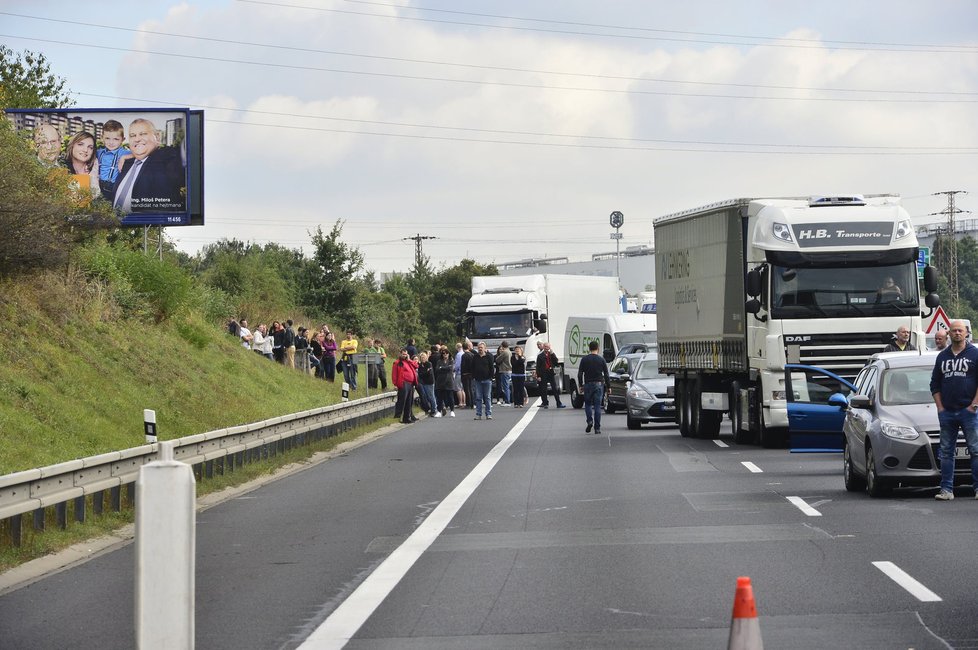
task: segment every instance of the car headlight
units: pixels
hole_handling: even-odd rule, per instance
[[[919,432],[911,426],[902,425],[886,422],[881,423],[881,432],[885,435],[892,438],[904,440],[912,440],[919,437]]]
[[[635,399],[644,399],[653,400],[654,398],[650,393],[640,386],[634,383],[626,392],[628,397]]]

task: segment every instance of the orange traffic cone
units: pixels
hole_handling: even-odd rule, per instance
[[[763,645],[750,577],[738,577],[730,631],[728,642],[728,650],[763,650]]]

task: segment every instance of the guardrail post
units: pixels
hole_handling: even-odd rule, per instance
[[[144,465],[139,469],[136,511],[136,570],[135,619],[136,647],[140,650],[160,650],[174,648],[193,650],[194,646],[195,556],[195,480],[190,466],[173,459],[174,442],[165,442],[160,445],[159,460]]]

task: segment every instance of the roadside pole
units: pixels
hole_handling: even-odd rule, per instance
[[[195,481],[191,467],[174,459],[174,442],[159,442],[159,460],[148,463],[140,468],[136,484],[136,554],[135,619],[136,647],[140,650],[193,649],[195,630]]]

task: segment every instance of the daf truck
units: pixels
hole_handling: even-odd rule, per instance
[[[533,375],[539,342],[550,344],[559,361],[556,371],[558,385],[564,393],[569,389],[564,371],[565,355],[564,343],[568,316],[583,310],[591,312],[621,312],[618,280],[614,277],[552,274],[533,274],[521,276],[473,276],[472,281],[472,295],[457,328],[458,334],[474,342],[485,342],[491,354],[505,340],[512,350],[517,345],[523,347],[527,362],[527,389],[536,391],[536,381]]]
[[[682,436],[717,438],[723,414],[728,413],[735,442],[779,446],[785,438],[789,421],[784,368],[787,363],[820,367],[851,380],[872,354],[883,350],[899,326],[907,326],[917,347],[925,346],[917,271],[918,245],[911,219],[896,195],[795,198],[742,198],[668,215],[655,220],[657,308],[660,369],[674,377],[678,424]],[[935,269],[924,268],[925,304],[930,310],[938,306]]]

